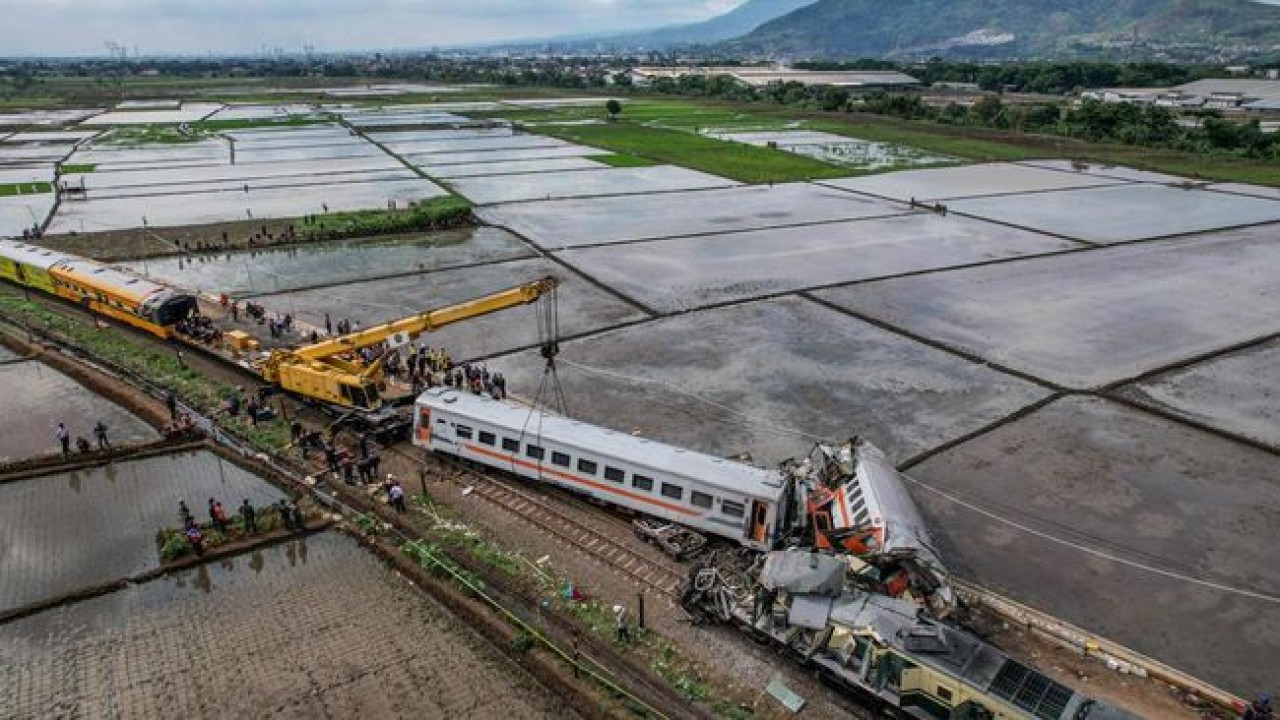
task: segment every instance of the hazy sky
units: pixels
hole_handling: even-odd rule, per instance
[[[669,23],[701,20],[729,10],[743,0],[0,0],[0,54],[105,54],[104,41],[111,40],[146,53],[169,52],[199,53],[256,51],[263,45],[297,51],[308,41],[321,51],[361,48],[405,48],[560,35],[570,33],[649,28]]]

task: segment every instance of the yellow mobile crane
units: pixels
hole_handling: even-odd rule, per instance
[[[557,288],[558,279],[547,277],[539,280],[459,303],[447,306],[298,348],[273,350],[260,369],[263,378],[285,390],[327,404],[351,410],[376,411],[384,405],[378,389],[384,356],[371,364],[342,357],[389,340],[400,346],[425,332],[430,332],[451,324],[537,301]]]

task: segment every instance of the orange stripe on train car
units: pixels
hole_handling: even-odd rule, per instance
[[[670,511],[692,516],[701,516],[702,514],[676,505],[619,489],[567,473],[542,466],[536,463],[521,460],[513,456],[479,447],[469,443],[462,443],[464,448],[473,452],[532,469],[542,473],[553,475],[575,483],[588,486],[609,494],[618,495],[637,501],[657,506]]]

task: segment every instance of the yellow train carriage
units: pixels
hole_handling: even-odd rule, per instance
[[[196,308],[196,298],[192,295],[115,269],[87,259],[72,258],[63,260],[50,268],[55,294],[102,314],[164,338],[172,336],[173,326]]]
[[[21,285],[34,288],[50,294],[56,294],[54,279],[49,271],[53,266],[72,257],[48,249],[8,240],[0,240],[0,278]]]

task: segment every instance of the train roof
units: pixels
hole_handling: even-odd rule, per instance
[[[135,275],[86,259],[73,257],[59,264],[57,269],[70,277],[80,280],[90,282],[96,287],[115,292],[139,302],[156,293],[173,290],[168,286],[159,284]]]
[[[418,404],[443,409],[495,425],[555,440],[602,457],[614,457],[627,462],[693,479],[710,486],[754,497],[776,499],[783,488],[783,478],[778,472],[686,449],[548,413],[509,401],[501,401],[449,388],[432,388],[418,398]]]
[[[23,264],[41,268],[47,270],[57,263],[76,258],[70,255],[46,248],[29,244],[14,240],[0,239],[0,255]]]
[[[1081,717],[1091,720],[1137,720],[1131,714],[1105,704],[1093,701],[1009,656],[992,645],[963,630],[920,616],[918,606],[908,601],[880,595],[860,593],[840,597],[832,603],[829,621],[848,627],[871,631],[885,642],[912,658],[949,676],[963,681],[1003,700],[1027,713],[1030,717],[1053,720]],[[1087,705],[1089,710],[1083,715],[1076,714]]]

